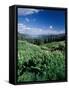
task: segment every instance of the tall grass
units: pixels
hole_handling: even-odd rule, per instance
[[[64,54],[65,50],[65,45],[64,41],[58,42],[46,43],[48,44],[40,45],[40,46],[29,43],[26,41],[20,41],[19,39],[18,44],[18,60],[17,69],[17,73],[18,79],[17,77],[17,82],[34,81],[54,80],[64,80],[65,78],[65,52]]]

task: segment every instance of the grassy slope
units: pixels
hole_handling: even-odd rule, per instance
[[[17,81],[19,82],[26,81],[31,81],[46,80],[64,80],[65,76],[65,69],[64,71],[65,66],[63,65],[65,65],[64,62],[65,64],[64,60],[65,56],[64,58],[64,50],[65,46],[64,41],[56,42],[49,43],[42,45],[38,46],[27,42],[25,41],[18,41],[18,77]],[[25,68],[25,70],[24,71],[20,69]],[[38,72],[33,71],[35,70]]]

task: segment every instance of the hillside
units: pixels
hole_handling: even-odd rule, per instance
[[[30,81],[35,81],[50,80],[63,80],[65,77],[65,54],[64,56],[65,52],[64,54],[65,50],[65,45],[64,41],[54,42],[41,45],[40,46],[32,44],[26,41],[23,41],[19,40],[18,43],[18,66],[17,64],[18,70],[18,77],[17,82]]]

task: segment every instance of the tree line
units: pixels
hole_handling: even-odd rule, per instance
[[[35,38],[30,38],[27,36],[23,35],[19,35],[18,38],[20,40],[25,40],[31,43],[39,45],[44,44],[48,42],[58,41],[62,41],[65,40],[65,35],[64,34],[62,35],[55,35],[43,36]]]

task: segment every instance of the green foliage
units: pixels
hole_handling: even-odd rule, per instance
[[[40,46],[29,43],[26,41],[20,41],[19,39],[18,44],[18,60],[17,69],[17,73],[18,79],[17,77],[17,82],[21,82],[26,81],[24,82],[29,81],[35,81],[50,80],[64,80],[65,78],[65,56],[63,52],[64,52],[64,50],[65,46],[64,41],[58,42],[54,42],[41,45],[43,44],[40,45]]]

